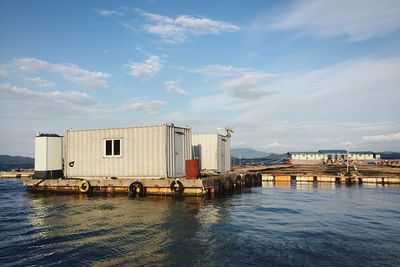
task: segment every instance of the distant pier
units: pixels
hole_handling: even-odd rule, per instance
[[[33,170],[21,170],[17,171],[4,171],[0,172],[0,178],[27,178],[32,176],[33,172]]]
[[[348,172],[346,166],[330,165],[278,165],[280,166],[262,167],[254,167],[254,170],[262,171],[262,180],[265,182],[274,182],[325,183],[352,184],[400,184],[400,167],[390,167],[362,165],[355,167],[351,166]]]

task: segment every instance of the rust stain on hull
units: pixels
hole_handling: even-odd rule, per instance
[[[171,196],[175,195],[190,196],[201,196],[213,194],[219,194],[231,192],[244,187],[262,186],[262,178],[261,173],[229,173],[204,177],[200,179],[188,179],[184,178],[176,179],[133,179],[125,178],[117,179],[99,178],[87,179],[90,185],[90,193],[118,193],[131,194],[131,188],[132,184],[141,183],[145,195],[150,195]],[[42,180],[29,177],[22,180],[29,190],[34,191],[69,192],[80,193],[79,185],[84,179],[50,179]],[[173,190],[173,183],[177,184],[179,180],[183,187],[181,191]]]

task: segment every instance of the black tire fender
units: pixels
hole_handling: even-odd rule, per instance
[[[181,181],[177,180],[173,181],[170,185],[170,188],[172,192],[172,193],[177,194],[182,194],[184,191],[184,187]]]
[[[137,181],[130,184],[129,189],[129,195],[132,197],[143,197],[145,195],[143,183]]]
[[[80,193],[86,193],[90,192],[91,188],[89,181],[85,180],[83,180],[79,182],[78,188]]]

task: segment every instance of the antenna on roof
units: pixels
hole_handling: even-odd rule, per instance
[[[227,137],[231,137],[234,132],[234,128],[230,127],[225,127],[225,129],[227,133]]]

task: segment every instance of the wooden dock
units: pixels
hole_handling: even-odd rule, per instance
[[[400,184],[400,168],[387,166],[376,166],[362,165],[355,168],[351,166],[348,173],[345,166],[329,165],[279,165],[281,166],[261,167],[253,167],[253,169],[262,172],[262,180],[266,182],[286,182],[321,183],[359,184],[363,183],[370,184]]]
[[[214,196],[229,193],[249,187],[262,186],[262,174],[259,172],[250,172],[248,173],[235,173],[219,174],[207,176],[196,179],[179,178],[175,179],[169,178],[154,179],[118,178],[96,178],[84,180],[82,179],[37,179],[30,177],[24,177],[23,181],[29,190],[34,191],[63,192],[90,193],[121,193],[128,194],[132,196],[158,195],[167,196],[202,196],[207,195]]]
[[[23,170],[19,171],[8,171],[0,172],[0,178],[26,178],[32,176],[33,172],[32,170]]]

